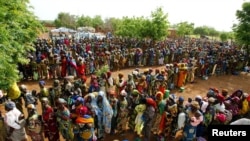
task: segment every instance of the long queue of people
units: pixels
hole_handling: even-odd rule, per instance
[[[118,73],[118,78],[114,78],[111,71],[105,72],[100,76],[91,75],[89,83],[86,83],[86,76],[75,80],[71,77],[67,77],[62,80],[55,79],[52,87],[48,87],[45,80],[39,81],[40,91],[28,90],[26,86],[21,84],[19,88],[21,92],[20,97],[12,100],[5,103],[5,120],[7,127],[6,139],[14,141],[23,141],[27,140],[27,135],[31,137],[33,141],[42,141],[45,137],[50,141],[59,141],[60,133],[64,139],[68,141],[74,140],[79,141],[89,140],[87,141],[105,140],[106,134],[123,134],[127,132],[134,132],[138,137],[146,141],[151,141],[153,135],[157,140],[171,140],[192,141],[195,139],[201,139],[205,140],[207,133],[207,127],[210,125],[224,125],[229,124],[241,118],[250,118],[250,96],[242,90],[237,90],[231,94],[226,89],[220,90],[211,87],[206,93],[206,97],[202,97],[198,95],[193,98],[185,99],[183,97],[172,94],[167,85],[163,85],[167,79],[166,73],[168,66],[164,70],[154,74],[152,69],[148,69],[144,70],[136,69],[126,78],[122,73]],[[36,106],[39,101],[42,105],[42,113],[38,113]],[[23,115],[23,106],[24,104],[29,115],[25,118]],[[159,85],[153,85],[147,82],[150,79]],[[21,103],[24,99],[25,103]]]
[[[94,73],[106,64],[112,72],[113,71],[131,67],[133,68],[141,66],[157,66],[166,64],[187,63],[191,71],[195,66],[197,69],[195,75],[205,77],[210,75],[211,73],[216,74],[237,74],[237,71],[242,71],[247,65],[248,57],[245,51],[233,44],[228,46],[228,43],[221,43],[216,41],[201,39],[167,39],[163,41],[156,42],[149,40],[126,39],[122,38],[117,38],[105,38],[101,40],[87,39],[80,39],[78,40],[65,38],[61,39],[39,39],[34,43],[35,51],[29,53],[27,57],[30,59],[30,63],[25,65],[19,65],[20,74],[25,80],[36,79],[34,80],[44,79],[63,78],[66,76],[73,76],[77,77],[83,75],[90,75]]]

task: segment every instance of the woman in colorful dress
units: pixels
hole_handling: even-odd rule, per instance
[[[108,100],[112,108],[113,112],[112,120],[111,125],[111,134],[114,134],[117,126],[117,122],[118,108],[118,98],[117,100],[115,90],[109,90],[108,95]]]
[[[45,138],[48,138],[48,141],[59,141],[60,139],[58,127],[56,121],[55,113],[54,112],[53,108],[49,105],[49,101],[48,98],[42,98],[41,101],[43,103],[41,103],[44,110],[42,112],[43,126],[44,134]]]
[[[163,138],[167,140],[169,140],[171,136],[171,131],[173,130],[171,130],[173,119],[172,115],[168,112],[164,111],[161,118],[160,119],[160,123],[158,129],[159,127],[158,132],[159,138]]]
[[[26,125],[27,127],[27,134],[31,137],[32,141],[43,141],[44,139],[42,133],[42,123],[41,118],[38,114],[37,112],[34,104],[29,104],[28,106],[27,104],[28,116]]]
[[[144,141],[150,141],[151,139],[151,130],[153,123],[153,119],[155,115],[156,103],[152,98],[143,98],[141,101],[142,104],[146,104],[146,108],[144,112],[143,111],[143,116],[142,118],[144,122],[142,133],[144,137]]]
[[[67,56],[63,55],[61,61],[61,77],[64,78],[66,76],[67,72],[67,66],[68,62],[66,57]]]
[[[113,114],[113,110],[111,106],[108,101],[107,97],[106,97],[104,92],[103,91],[99,91],[97,98],[97,116],[98,124],[97,131],[98,141],[100,138],[100,140],[104,138],[106,132],[108,135],[111,131],[111,122]]]
[[[136,110],[135,109],[136,106],[140,104],[141,97],[139,91],[135,89],[132,92],[131,96],[129,97],[128,104],[129,108],[128,106],[129,114],[128,112],[129,118],[129,124],[128,122],[129,126],[128,124],[130,130],[134,130],[135,126],[135,121],[137,114]]]
[[[159,130],[159,127],[162,115],[165,109],[165,102],[163,100],[163,93],[159,91],[158,91],[155,96],[157,106],[156,110],[156,114],[154,120],[152,130],[153,134],[157,134]]]
[[[56,113],[57,119],[58,124],[59,122],[59,130],[63,137],[66,141],[70,141],[73,140],[73,134],[71,124],[70,116],[70,112],[66,106],[65,106],[67,103],[64,99],[60,98],[57,101],[58,104],[58,108]]]
[[[144,75],[142,75],[136,87],[137,87],[137,89],[142,95],[145,91],[146,92],[148,86],[147,85],[146,76]]]
[[[127,97],[130,96],[134,88],[135,90],[136,87],[135,82],[133,78],[133,75],[132,74],[128,74],[127,86],[125,88],[127,93]]]
[[[144,126],[144,122],[142,116],[144,112],[146,109],[146,104],[140,104],[135,107],[135,112],[136,110],[137,115],[135,119],[135,126],[134,130],[138,136],[142,137],[143,136],[142,134],[142,130]]]
[[[183,141],[193,141],[193,140],[196,136],[196,131],[197,127],[203,120],[203,116],[201,112],[199,111],[200,107],[198,102],[196,101],[192,101],[191,105],[190,106],[187,110],[186,113],[187,115],[185,120],[187,121],[184,127],[183,132],[184,134]]]
[[[117,128],[118,134],[120,134],[127,130],[127,125],[128,117],[127,119],[128,113],[128,103],[126,98],[127,94],[128,93],[124,90],[122,90],[120,94],[119,100],[120,99],[118,102],[118,111],[117,124]]]
[[[97,114],[97,110],[96,95],[94,95],[99,93],[95,92],[94,93],[90,93],[86,95],[85,94],[84,101],[84,105],[87,107],[88,111],[87,115],[90,115],[95,118]]]

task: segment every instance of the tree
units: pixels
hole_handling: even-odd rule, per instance
[[[218,37],[220,35],[219,30],[218,32],[215,28],[211,27],[207,27],[208,29],[208,35],[214,37]]]
[[[103,26],[103,27],[106,32],[110,32],[114,33],[118,28],[118,26],[121,22],[121,19],[115,18],[109,18],[105,19]]]
[[[103,27],[104,21],[103,21],[101,16],[99,15],[98,15],[94,16],[94,18],[92,20],[92,27],[94,27],[97,31],[99,27],[100,28]]]
[[[77,24],[76,23],[76,17],[75,15],[71,15],[68,13],[61,12],[60,14],[59,12],[57,19],[56,18],[54,22],[57,28],[58,27],[65,27],[69,28],[76,29]]]
[[[122,19],[120,24],[118,24],[118,27],[116,31],[115,32],[116,35],[124,37],[143,38],[146,36],[147,36],[144,31],[145,31],[148,26],[149,28],[149,25],[148,24],[147,26],[143,23],[147,20],[143,17],[135,17],[131,18],[127,17],[123,17],[123,19]]]
[[[43,30],[42,25],[40,21],[34,15],[30,10],[29,4],[29,0],[0,0],[0,24],[1,22],[0,31],[0,89],[8,89],[14,83],[19,81],[19,78],[17,64],[19,63],[23,64],[28,63],[27,56],[27,52],[34,50],[32,43],[37,37],[37,35]]]
[[[194,34],[199,35],[208,35],[209,33],[208,28],[207,28],[204,26],[199,26],[201,27],[196,27],[194,30]]]
[[[223,32],[220,34],[220,38],[222,42],[224,42],[228,40],[228,33],[224,32]]]
[[[92,27],[92,18],[89,16],[85,16],[84,15],[80,16],[78,19],[77,17],[77,21],[75,22],[77,22],[77,26],[80,27],[86,27],[87,26]]]
[[[184,22],[182,22],[178,23],[176,27],[177,27],[177,33],[179,36],[183,36],[192,34],[194,30],[194,23],[189,23],[186,21]]]
[[[151,20],[152,18],[151,22],[152,22],[149,28],[150,28],[150,35],[153,40],[160,40],[166,38],[168,33],[169,22],[167,18],[168,18],[168,14],[166,14],[164,13],[162,8],[160,7],[158,8],[154,11],[151,14]]]
[[[245,45],[245,46],[249,55],[250,51],[250,33],[250,2],[244,2],[242,6],[242,10],[237,10],[236,12],[236,16],[239,22],[238,24],[233,27],[234,33],[235,31],[235,35],[236,41],[240,44]]]

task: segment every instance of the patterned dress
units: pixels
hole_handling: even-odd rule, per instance
[[[43,141],[44,139],[43,140],[42,129],[42,123],[40,119],[39,120],[39,115],[37,113],[33,113],[35,114],[29,116],[27,120],[28,121],[27,124],[27,134],[31,137],[32,141]]]
[[[135,127],[135,121],[137,114],[136,110],[135,109],[136,106],[139,105],[140,100],[140,96],[138,95],[137,97],[133,97],[130,104],[129,105],[129,126],[128,124],[129,128],[129,129],[133,130]]]
[[[44,122],[43,126],[44,134],[45,138],[48,138],[48,141],[59,141],[59,132],[58,127],[56,122],[56,118],[54,114],[53,108],[52,107],[48,107],[45,109],[44,110],[42,114],[43,122]]]
[[[58,110],[57,113],[57,121],[59,124],[59,130],[65,140],[73,140],[73,136],[72,127],[71,127],[72,125],[70,119],[69,121],[70,117],[70,112],[65,106],[63,110]],[[63,119],[62,117],[64,117],[68,119],[68,120]]]
[[[117,123],[117,129],[118,133],[120,133],[126,130],[128,128],[126,127],[127,125],[128,117],[127,119],[128,113],[128,108],[127,110],[128,103],[126,99],[124,97],[124,100],[120,101],[119,106],[118,112]]]

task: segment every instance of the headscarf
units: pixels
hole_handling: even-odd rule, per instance
[[[132,92],[132,96],[137,96],[141,93],[136,89],[134,89]]]
[[[97,111],[98,108],[96,100],[96,96],[95,93],[97,92],[95,92],[87,94],[84,98],[86,101],[86,99],[89,95],[91,98],[91,103],[90,104],[92,108],[92,112],[95,112],[96,115],[98,115],[98,109]]]
[[[198,109],[200,109],[200,106],[198,102],[196,101],[192,101],[191,104],[192,106]]]
[[[243,95],[243,91],[239,89],[240,90],[236,90],[236,91],[232,93],[231,97],[238,96],[239,98]],[[238,95],[239,92],[239,97]]]
[[[61,98],[59,98],[58,101],[59,104],[66,104],[67,102],[65,99]]]
[[[76,101],[78,101],[82,104],[84,104],[84,99],[81,97],[77,97]]]
[[[226,122],[226,115],[222,113],[218,113],[217,115],[216,113],[216,118],[219,122],[223,123]]]
[[[101,122],[101,119],[104,126],[104,129],[106,133],[110,133],[111,129],[111,121],[113,114],[113,110],[109,102],[108,101],[107,97],[105,96],[105,92],[103,91],[99,91],[98,96],[100,96],[104,99],[102,99],[103,108],[102,112],[101,110],[98,110],[98,115],[97,113],[98,121]]]
[[[85,115],[82,117],[79,116],[76,120],[75,122],[78,123],[93,123],[94,121],[94,120],[91,116],[87,115]]]
[[[14,102],[13,101],[9,101],[5,103],[5,107],[11,110],[15,108],[16,106]]]
[[[40,82],[39,80],[39,85],[44,86],[46,84],[45,81],[41,80]]]
[[[157,98],[155,99],[163,100],[163,93],[160,91],[158,91],[155,96]]]
[[[222,104],[225,100],[225,98],[222,94],[218,94],[216,97],[220,104]]]
[[[247,98],[247,101],[250,102],[250,94]]]
[[[157,108],[156,103],[152,98],[146,98],[146,103],[151,106],[155,108],[156,109]]]
[[[184,97],[180,96],[178,100],[180,102],[184,102]]]
[[[124,90],[122,90],[120,94],[122,96],[126,97],[127,96],[127,92]]]

